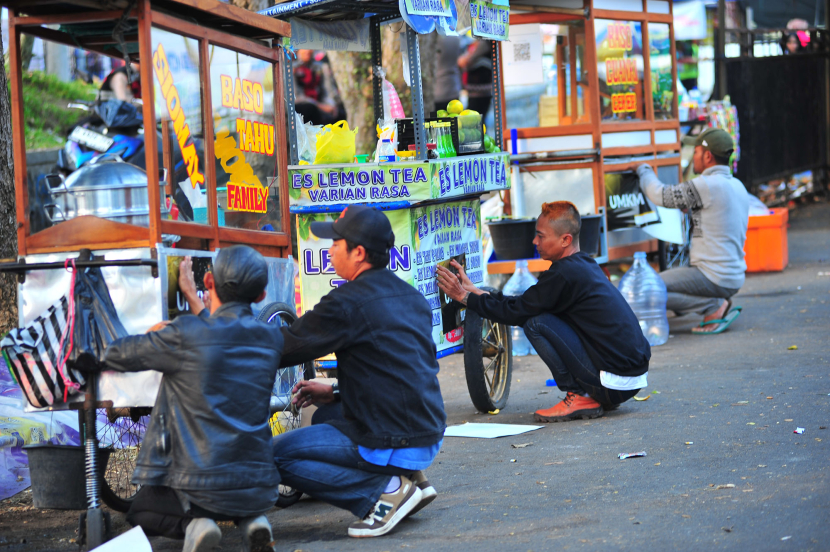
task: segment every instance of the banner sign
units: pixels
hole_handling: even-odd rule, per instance
[[[424,295],[432,309],[433,338],[439,351],[460,345],[464,333],[460,327],[464,314],[459,305],[442,296],[435,280],[436,265],[441,263],[447,266],[453,257],[464,267],[474,284],[483,282],[485,268],[482,260],[480,202],[476,199],[385,212],[395,234],[395,245],[390,254],[389,269]],[[340,217],[339,213],[301,214],[297,218],[298,252],[303,313],[311,310],[329,291],[347,282],[335,273],[328,252],[333,240],[319,239],[310,232],[310,223],[316,221],[332,221]]]
[[[411,203],[447,198],[510,188],[509,153],[502,153],[467,156],[423,162],[380,164],[370,163],[316,166],[312,165],[294,166],[289,168],[289,194],[291,207],[321,207],[358,203],[375,203],[404,201]]]
[[[290,18],[291,32],[290,45],[296,49],[302,49],[371,52],[371,47],[369,35],[369,19],[335,21],[329,22],[318,22],[308,21],[297,18]]]
[[[509,39],[509,6],[498,5],[482,0],[470,0],[470,12],[472,23],[472,35],[492,40],[505,41]]]
[[[447,17],[452,17],[450,2],[455,0],[405,0],[405,7],[408,15],[425,15],[423,16],[433,15]]]

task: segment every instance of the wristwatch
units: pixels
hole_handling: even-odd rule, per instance
[[[471,292],[468,291],[464,296],[461,302],[466,306],[468,301],[469,295],[470,297]]]

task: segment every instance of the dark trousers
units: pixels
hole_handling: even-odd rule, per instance
[[[172,488],[163,486],[142,486],[136,495],[126,516],[127,521],[133,526],[140,526],[147,536],[160,536],[175,539],[184,539],[186,528],[192,519],[202,517],[210,518],[219,521],[235,521],[235,519],[224,515],[211,512],[196,505],[191,505],[190,511],[185,511],[179,498]]]
[[[527,321],[524,326],[525,334],[541,358],[549,368],[558,387],[561,391],[581,394],[586,393],[595,400],[604,405],[615,405],[623,403],[635,395],[639,390],[618,391],[602,387],[599,370],[596,368],[576,332],[563,320],[552,314],[542,314]]]

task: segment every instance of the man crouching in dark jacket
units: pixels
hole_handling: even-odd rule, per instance
[[[124,337],[112,343],[105,354],[108,368],[123,372],[157,370],[164,374],[131,482],[141,486],[126,518],[133,525],[140,525],[147,534],[185,540],[183,552],[212,550],[222,537],[215,520],[238,521],[245,551],[273,551],[270,524],[263,514],[276,503],[280,479],[273,461],[269,420],[269,400],[284,342],[278,327],[255,320],[250,304],[264,299],[268,275],[266,261],[257,251],[245,246],[235,246],[219,251],[212,271],[203,278],[210,297],[207,309],[197,295],[189,257],[181,263],[179,286],[195,315],[184,315],[152,327],[145,335]]]

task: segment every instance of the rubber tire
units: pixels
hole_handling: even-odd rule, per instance
[[[274,302],[264,307],[262,311],[258,314],[257,319],[269,323],[274,323],[278,316],[285,325],[290,325],[298,319],[294,310],[290,305],[280,302]],[[304,494],[288,486],[280,485],[278,499],[274,505],[279,508],[287,508],[297,503]],[[308,362],[303,365],[303,378],[307,380],[313,379],[316,375],[313,362]]]
[[[464,364],[468,390],[473,404],[478,411],[485,413],[504,408],[507,403],[510,389],[512,373],[512,336],[508,326],[487,321],[470,309],[466,309],[464,328]],[[506,356],[506,365],[499,381],[504,380],[500,393],[496,396],[492,396],[484,372],[485,368],[483,350],[483,328],[485,324],[492,324],[504,337],[504,341],[502,354]],[[487,291],[496,291],[490,288],[481,288]]]

